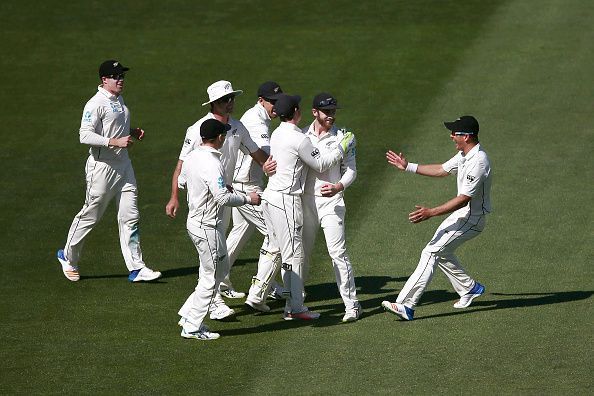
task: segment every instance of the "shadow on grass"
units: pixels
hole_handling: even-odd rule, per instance
[[[502,309],[510,309],[531,307],[543,305],[558,304],[588,299],[592,297],[594,291],[569,291],[565,292],[522,293],[488,293],[481,298],[491,296],[514,297],[493,300],[489,301],[481,300],[475,300],[471,306],[471,309],[459,310],[458,311],[426,316],[414,319],[419,320],[440,317],[465,314]]]

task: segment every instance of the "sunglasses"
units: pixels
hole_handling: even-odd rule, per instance
[[[316,107],[323,107],[331,105],[335,105],[337,104],[337,100],[335,98],[329,97],[331,98],[327,98],[318,102],[318,106]]]
[[[453,136],[459,136],[470,135],[474,135],[474,133],[470,132],[456,132],[452,131],[451,134]]]
[[[107,76],[105,76],[111,79],[118,80],[124,80],[125,78],[125,74],[116,74]]]
[[[235,95],[231,94],[222,97],[216,100],[216,102],[223,103],[229,103],[235,99]]]

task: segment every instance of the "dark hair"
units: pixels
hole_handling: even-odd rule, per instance
[[[279,118],[282,122],[285,122],[293,119],[295,114],[295,110],[299,110],[299,106],[295,106],[289,113],[284,115],[280,115]]]

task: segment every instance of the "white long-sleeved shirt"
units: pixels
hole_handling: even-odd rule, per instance
[[[200,145],[185,157],[181,173],[186,181],[188,190],[187,197],[189,211],[187,221],[187,228],[191,231],[195,228],[214,228],[222,225],[222,206],[240,206],[248,202],[246,196],[230,192],[225,185],[223,165],[221,161],[222,153],[212,147]]]
[[[462,218],[472,215],[484,215],[491,212],[491,202],[490,198],[491,182],[491,169],[489,159],[485,151],[484,152],[478,143],[465,156],[461,151],[441,166],[446,172],[457,175],[457,187],[458,195],[465,195],[471,197],[470,202],[465,206],[455,211],[452,215]]]
[[[84,108],[79,131],[79,136],[80,142],[91,146],[89,152],[97,160],[108,160],[129,161],[128,152],[127,148],[108,147],[110,138],[120,138],[130,135],[130,113],[121,95],[116,96],[99,86],[98,91],[86,104]]]
[[[260,103],[256,103],[253,107],[246,111],[240,120],[247,129],[253,141],[264,151],[268,154],[270,153],[270,131],[269,131],[271,120],[266,110]],[[244,191],[252,191],[252,186],[261,189],[264,187],[263,171],[262,167],[251,158],[252,157],[240,151],[237,160],[233,180],[234,186],[239,186]]]
[[[229,117],[228,124],[232,127],[227,133],[225,141],[221,150],[221,161],[223,165],[226,184],[232,184],[234,170],[237,160],[239,150],[248,155],[258,150],[258,145],[252,140],[248,131],[243,124],[239,121]],[[179,159],[185,162],[187,155],[203,143],[200,134],[200,127],[205,120],[215,118],[213,114],[209,112],[208,114],[200,119],[188,128],[180,154]],[[183,185],[183,178],[178,179],[178,183]]]
[[[308,172],[304,190],[305,194],[321,196],[321,187],[326,184],[330,183],[334,184],[340,182],[342,183],[345,189],[353,183],[356,177],[356,143],[354,142],[351,149],[344,155],[341,161],[323,172],[319,172],[313,169]],[[311,141],[314,146],[323,154],[330,152],[336,148],[342,139],[346,130],[337,128],[335,125],[326,133],[319,137],[314,133],[314,122],[308,127],[303,128],[303,132]]]
[[[342,152],[338,146],[326,153],[321,154],[319,149],[315,148],[307,137],[298,126],[291,123],[282,122],[279,126],[272,134],[270,142],[271,150],[271,154],[277,163],[276,173],[269,178],[268,184],[266,190],[277,191],[285,194],[298,195],[302,194],[309,167],[319,172],[323,172],[339,162],[342,157]]]

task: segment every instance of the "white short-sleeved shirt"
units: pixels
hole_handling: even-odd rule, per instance
[[[185,157],[181,173],[186,181],[188,206],[189,210],[187,221],[187,227],[190,231],[194,228],[214,228],[222,225],[222,206],[239,206],[245,204],[246,197],[228,192],[224,178],[224,169],[221,161],[222,153],[212,147],[200,145]]]
[[[227,133],[225,141],[223,146],[220,150],[221,154],[221,160],[224,170],[226,184],[232,184],[234,170],[237,160],[239,150],[248,155],[258,150],[257,144],[253,141],[244,125],[239,121],[229,117],[228,124],[232,127]],[[200,127],[205,120],[215,118],[213,114],[209,113],[188,128],[180,154],[179,159],[184,161],[188,154],[201,144]],[[183,185],[183,178],[177,182]]]
[[[491,171],[490,162],[486,152],[482,150],[480,144],[476,144],[465,156],[461,151],[441,166],[446,172],[457,175],[457,187],[458,195],[465,195],[471,197],[470,202],[466,206],[453,212],[460,217],[465,217],[469,215],[484,215],[491,212],[491,202],[490,198],[491,182]]]
[[[128,152],[127,148],[108,147],[110,138],[121,138],[130,134],[130,113],[121,95],[115,96],[99,85],[98,91],[86,104],[83,111],[79,133],[81,142],[91,145],[89,152],[97,160],[110,160],[129,161]]]
[[[342,157],[342,153],[337,147],[325,154],[321,154],[319,149],[315,148],[310,141],[299,127],[291,123],[286,122],[282,122],[279,126],[273,133],[270,141],[271,153],[270,153],[277,162],[276,173],[270,177],[266,189],[292,195],[302,195],[307,173],[309,168],[315,169],[319,172],[323,172],[332,166],[338,163]]]
[[[330,183],[334,184],[340,182],[342,183],[345,189],[356,179],[356,148],[354,142],[352,148],[346,153],[341,161],[323,172],[318,172],[312,169],[308,172],[304,190],[305,194],[321,196],[321,187],[326,184]],[[314,122],[308,127],[303,128],[303,132],[311,141],[314,147],[318,149],[322,155],[332,151],[337,148],[345,133],[346,129],[340,129],[334,126],[326,133],[319,138],[314,131]]]
[[[271,120],[266,110],[260,103],[256,103],[253,107],[246,111],[240,120],[249,132],[251,138],[260,148],[268,154],[270,153],[270,131],[269,131]],[[248,191],[250,186],[264,188],[264,174],[261,166],[252,159],[251,156],[239,151],[234,173],[233,182],[246,185],[247,189],[242,190]]]

